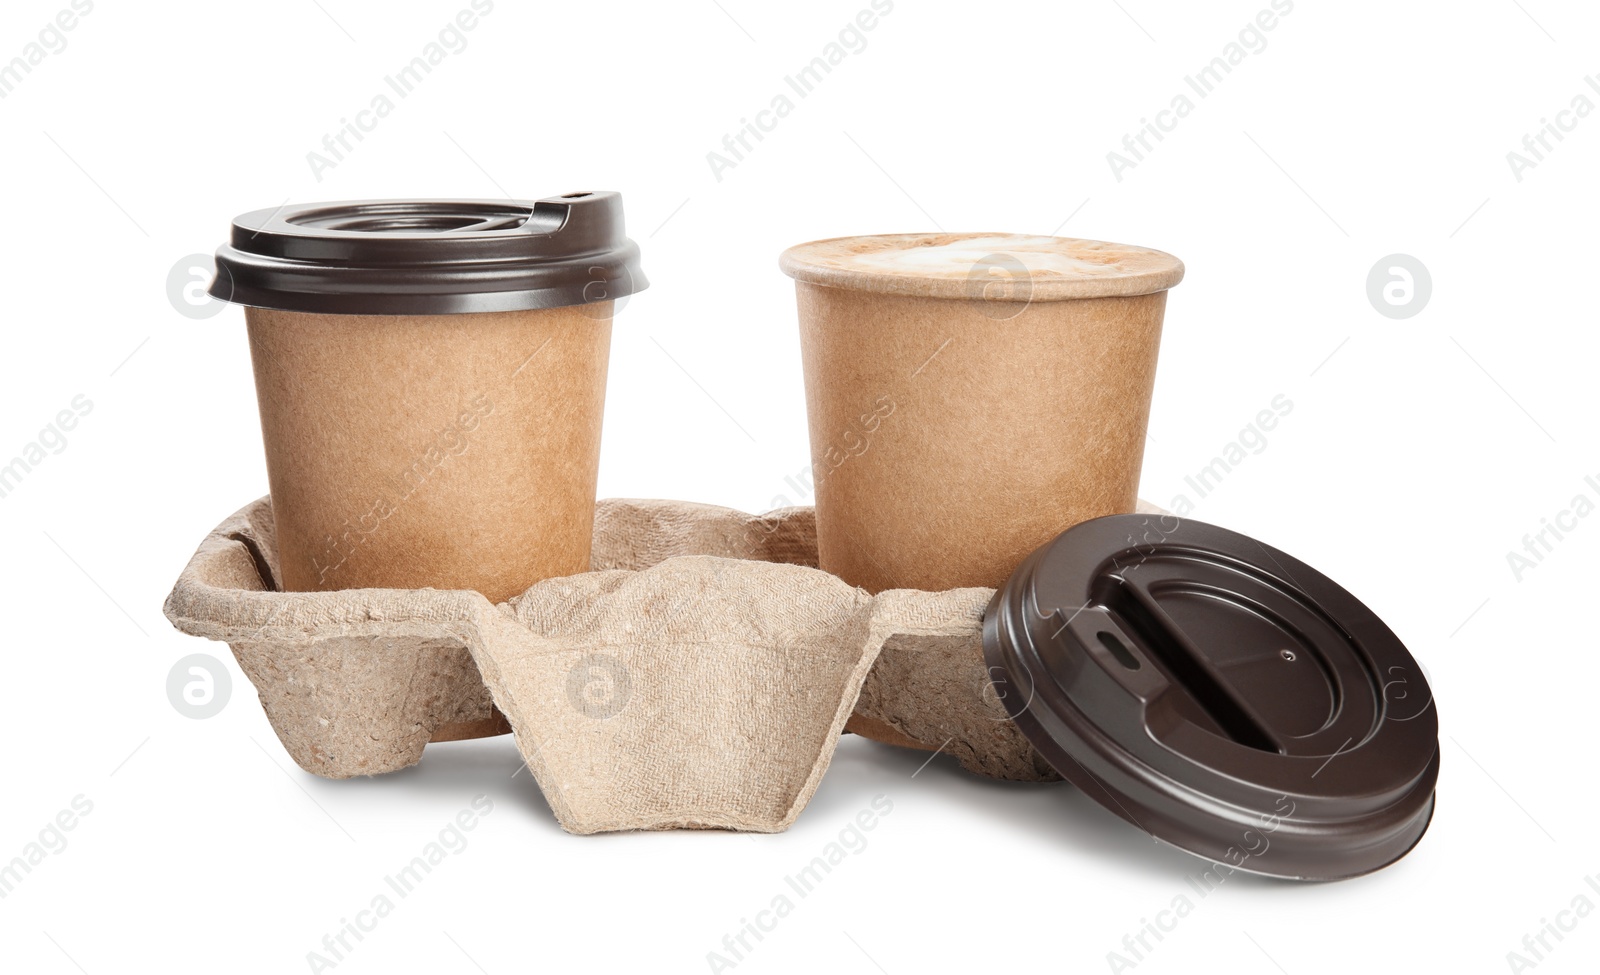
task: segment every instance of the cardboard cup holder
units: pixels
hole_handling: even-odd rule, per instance
[[[986,678],[980,623],[994,590],[975,588],[934,593],[896,589],[874,596],[816,568],[816,528],[812,508],[789,508],[759,516],[691,502],[611,499],[598,502],[590,572],[541,582],[498,606],[475,591],[369,589],[322,592],[281,592],[272,504],[263,498],[229,517],[205,538],[166,601],[166,614],[179,631],[229,643],[285,749],[306,772],[334,779],[396,771],[418,763],[427,743],[515,732],[519,749],[563,827],[572,832],[698,827],[775,831],[788,827],[808,801],[846,728],[897,745],[950,753],[970,772],[1003,779],[1046,782],[1058,777],[1010,721]]]

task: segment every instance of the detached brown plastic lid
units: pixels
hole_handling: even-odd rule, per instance
[[[287,206],[244,214],[234,220],[230,242],[216,252],[217,273],[208,293],[219,299],[246,305],[309,313],[415,315],[505,311],[559,307],[621,298],[646,288],[637,245],[625,236],[622,201],[616,192],[581,192],[539,200],[379,200]]]
[[[854,236],[814,241],[789,248],[780,255],[780,268],[797,281],[817,285],[907,296],[997,301],[1039,301],[1136,296],[1165,291],[1182,281],[1185,266],[1173,255],[1154,249],[1110,242],[1048,236],[996,233],[939,233]]]
[[[1390,628],[1351,594],[1306,564],[1244,535],[1172,515],[1118,515],[1080,523],[1031,555],[996,595],[984,618],[984,643],[990,679],[1014,721],[1060,774],[1116,814],[1152,836],[1229,868],[1292,879],[1327,880],[1356,876],[1387,866],[1413,849],[1431,821],[1439,762],[1436,710],[1422,670]]]

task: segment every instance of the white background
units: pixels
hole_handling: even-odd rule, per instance
[[[306,159],[468,2],[99,3],[0,103],[4,190],[0,462],[20,451],[79,393],[94,409],[0,504],[0,584],[6,617],[0,862],[18,854],[80,794],[94,809],[0,904],[0,969],[19,972],[292,971],[479,793],[495,803],[465,850],[440,867],[336,968],[336,972],[709,971],[707,956],[880,793],[893,814],[735,970],[911,973],[972,968],[1105,972],[1123,937],[1187,892],[1195,908],[1136,969],[1140,972],[1507,971],[1523,937],[1570,906],[1600,862],[1592,827],[1598,517],[1587,517],[1519,580],[1506,555],[1596,486],[1594,231],[1600,117],[1586,117],[1519,182],[1505,157],[1600,75],[1600,14],[1590,5],[1542,0],[1414,3],[1297,1],[1259,48],[1119,182],[1105,158],[1266,7],[1266,0],[947,3],[899,0],[851,55],[742,162],[716,180],[705,157],[854,19],[867,0],[559,4],[500,1],[455,53],[319,183]],[[326,782],[300,772],[284,754],[225,648],[178,635],[160,615],[165,593],[206,531],[266,488],[242,317],[233,307],[202,321],[178,313],[165,290],[173,266],[220,243],[234,214],[287,201],[433,195],[535,197],[588,188],[620,189],[653,286],[629,302],[615,329],[600,494],[694,499],[754,510],[807,501],[784,482],[809,463],[791,283],[775,267],[784,246],[821,236],[940,229],[1069,234],[1152,245],[1183,257],[1189,276],[1170,296],[1142,495],[1163,505],[1189,492],[1198,517],[1258,536],[1323,569],[1384,616],[1433,674],[1444,762],[1434,826],[1411,856],[1368,879],[1308,886],[1238,877],[1201,899],[1184,882],[1201,862],[1155,844],[1067,787],[992,783],[925,756],[846,737],[812,805],[783,836],[688,833],[570,837],[559,830],[508,739],[431,747],[419,768],[375,780]],[[217,654],[234,674],[233,701],[209,721],[179,715],[165,695],[168,668],[194,652]],[[1416,317],[1393,321],[1368,303],[1367,272],[1391,253],[1413,254],[1431,270],[1433,297]],[[1184,485],[1279,393],[1295,405],[1267,442],[1202,500]],[[11,0],[0,14],[0,62],[20,54],[67,1]],[[1589,915],[1537,965],[1538,972],[1593,971],[1600,954],[1600,916]]]

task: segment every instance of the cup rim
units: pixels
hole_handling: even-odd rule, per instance
[[[800,283],[894,295],[988,301],[1045,301],[1111,297],[1132,297],[1166,291],[1184,279],[1185,265],[1172,254],[1146,247],[1086,239],[1007,233],[970,232],[966,233],[910,233],[843,236],[812,241],[790,247],[779,256],[779,267]],[[862,256],[970,243],[975,259],[960,258],[935,274],[910,262],[898,267],[890,259],[864,263]],[[1064,270],[1060,264],[1077,265]]]

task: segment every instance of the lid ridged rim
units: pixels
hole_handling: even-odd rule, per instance
[[[625,236],[621,195],[599,190],[537,200],[395,199],[300,204],[242,214],[233,221],[231,239],[216,252],[216,273],[208,292],[217,299],[253,307],[314,314],[424,315],[545,309],[613,301],[647,288],[637,244]]]

